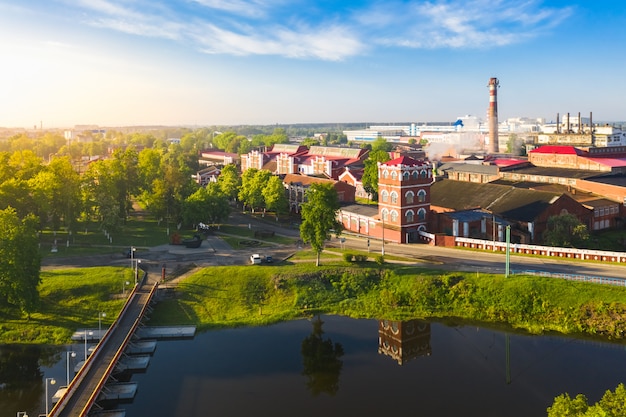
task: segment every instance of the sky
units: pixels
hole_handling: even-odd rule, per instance
[[[497,76],[499,118],[520,117],[555,119],[557,114],[593,114],[593,121],[626,121],[626,4],[621,0],[579,0],[561,1],[513,0],[155,0],[0,0],[0,127],[55,128],[86,124],[103,126],[174,125],[201,126],[251,124],[339,123],[358,122],[362,124],[441,121],[454,122],[459,116],[474,115],[487,120],[489,78]]]

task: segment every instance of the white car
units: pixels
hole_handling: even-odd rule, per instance
[[[262,259],[260,255],[258,254],[254,254],[250,256],[251,263],[254,264],[260,264],[262,263]]]

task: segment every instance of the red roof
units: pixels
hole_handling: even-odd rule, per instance
[[[540,147],[530,151],[531,153],[552,154],[559,154],[563,155],[568,154],[582,155],[582,151],[573,146],[546,145]]]
[[[527,160],[517,159],[510,159],[500,158],[492,161],[496,166],[501,167],[507,167],[520,164],[524,164],[528,162]]]
[[[401,156],[401,157],[385,162],[384,165],[391,166],[403,165],[408,166],[420,166],[425,165],[425,162],[416,160],[407,156]]]

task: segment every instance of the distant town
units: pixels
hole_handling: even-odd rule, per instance
[[[141,127],[109,128],[87,125],[61,130],[48,130],[36,125],[31,129],[0,129],[0,146],[20,136],[34,139],[62,133],[67,148],[93,143],[105,138],[153,135],[170,146],[180,146],[192,135],[198,159],[193,179],[201,187],[217,181],[224,166],[235,165],[241,174],[251,169],[268,171],[282,180],[290,212],[296,216],[306,199],[307,188],[314,183],[331,183],[342,205],[338,214],[345,231],[370,238],[402,243],[431,242],[445,236],[503,241],[508,228],[511,242],[521,244],[544,244],[550,218],[565,214],[572,215],[591,232],[623,228],[626,211],[626,131],[621,123],[595,123],[592,113],[555,113],[553,120],[522,118],[498,120],[497,97],[498,80],[493,78],[489,80],[487,122],[473,115],[464,115],[445,123],[349,124],[326,124],[281,126]],[[89,163],[107,157],[116,148],[130,146],[126,139],[104,149],[72,154],[84,171]],[[56,155],[57,151],[39,156],[48,161]],[[139,152],[146,145],[134,143]],[[269,140],[277,131],[280,138]]]

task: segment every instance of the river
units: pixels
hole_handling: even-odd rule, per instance
[[[106,406],[124,408],[128,417],[161,416],[165,417],[244,416],[362,416],[406,414],[432,416],[544,416],[554,397],[562,393],[584,393],[592,404],[600,399],[604,392],[626,381],[624,345],[552,336],[529,336],[470,326],[451,326],[414,320],[402,322],[351,319],[334,316],[322,316],[320,320],[298,320],[265,327],[228,329],[199,333],[191,340],[160,340],[147,370],[129,375],[130,380],[138,382],[138,392],[132,402]],[[0,417],[14,417],[18,411],[26,411],[31,417],[43,413],[46,378],[56,378],[57,386],[49,386],[49,395],[66,382],[67,349],[74,349],[79,355],[70,362],[82,359],[83,347],[79,344],[68,347],[0,346]]]

